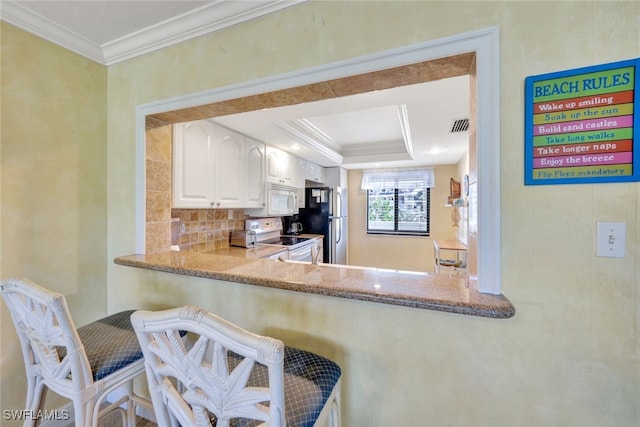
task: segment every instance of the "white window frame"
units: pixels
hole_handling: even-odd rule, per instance
[[[366,219],[366,233],[374,235],[377,234],[383,234],[401,236],[413,236],[428,237],[431,235],[430,230],[430,219],[431,215],[430,202],[430,188],[434,186],[435,182],[435,174],[432,168],[412,168],[410,169],[381,169],[367,170],[363,171],[361,186],[362,190],[367,191],[366,198],[367,202]],[[423,184],[416,186],[427,191],[426,220],[426,231],[415,230],[399,230],[400,201],[395,197],[399,197],[400,190],[405,189],[406,185],[400,184],[407,181],[415,183],[419,181]],[[394,190],[394,230],[370,228],[370,222],[371,207],[369,190]]]
[[[426,194],[426,230],[422,231],[417,229],[407,230],[405,229],[401,230],[399,226],[401,222],[399,218],[400,214],[399,202],[396,198],[399,194],[399,188],[393,188],[394,194],[394,204],[393,208],[394,214],[394,229],[385,229],[371,228],[370,224],[371,224],[370,216],[371,212],[371,194],[369,194],[369,190],[363,190],[367,192],[366,197],[367,202],[366,217],[366,233],[369,235],[391,235],[399,237],[407,236],[410,237],[422,237],[427,238],[431,237],[431,228],[430,224],[431,220],[431,207],[430,188],[425,186]]]
[[[477,142],[477,228],[478,232],[477,263],[477,283],[479,292],[499,295],[501,291],[500,189],[500,78],[499,33],[498,26],[482,29],[342,61],[242,83],[140,105],[136,109],[136,252],[145,253],[145,116],[278,90],[361,74],[471,52],[476,52],[477,112],[476,132]]]

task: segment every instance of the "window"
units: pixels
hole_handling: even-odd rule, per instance
[[[404,171],[387,171],[381,172],[371,171],[363,173],[363,181],[362,188],[367,191],[367,234],[384,234],[429,236],[430,228],[430,188],[433,184],[433,170],[406,170]]]

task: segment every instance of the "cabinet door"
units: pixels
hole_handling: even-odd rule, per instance
[[[213,178],[213,138],[215,127],[211,122],[205,120],[173,125],[174,134],[173,145],[173,206],[180,208],[201,208],[210,207],[213,200],[214,185]]]
[[[265,148],[265,144],[246,137],[245,145],[246,171],[246,207],[251,208],[261,208],[265,206]]]
[[[296,177],[296,164],[294,156],[293,156],[286,152],[282,151],[280,155],[280,177],[282,180],[284,185],[294,186]]]
[[[295,162],[296,166],[294,184],[295,188],[305,188],[305,173],[306,161],[300,158],[294,157]]]
[[[266,181],[278,184],[293,186],[295,177],[295,165],[293,156],[286,152],[277,148],[267,146],[266,151]]]
[[[280,150],[272,147],[266,147],[266,172],[265,177],[268,182],[274,182],[272,183],[282,184],[280,176]]]
[[[220,126],[216,126],[215,146],[214,153],[216,158],[214,180],[215,178],[215,188],[214,195],[215,203],[214,208],[243,208],[246,204],[246,174],[245,151],[245,137],[242,135]]]
[[[305,166],[305,179],[313,181],[317,183],[324,184],[325,182],[325,176],[324,167],[309,161],[307,161]]]
[[[298,202],[297,204],[298,208],[305,208],[305,175],[306,161],[303,159],[295,158],[296,164],[296,178],[294,184],[297,189],[298,189],[297,194]]]

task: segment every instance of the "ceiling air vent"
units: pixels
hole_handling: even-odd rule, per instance
[[[470,119],[467,118],[463,119],[458,119],[454,120],[450,129],[450,133],[454,133],[463,132],[467,131],[469,127],[469,120]]]

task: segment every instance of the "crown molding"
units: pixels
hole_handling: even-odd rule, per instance
[[[0,19],[51,42],[65,48],[99,63],[104,64],[104,58],[101,47],[95,43],[76,33],[24,7],[17,2],[9,0],[3,0],[0,11]]]
[[[200,7],[176,17],[146,28],[116,40],[103,44],[104,61],[106,65],[110,65],[200,36],[210,33],[284,9],[304,1],[304,0],[243,1],[242,1],[223,0]]]
[[[306,146],[312,149],[340,165],[343,160],[343,156],[331,147],[335,147],[335,142],[327,135],[319,129],[312,125],[308,120],[302,119],[297,119],[280,123],[273,123],[271,126],[281,133]]]
[[[3,0],[0,18],[7,22],[90,59],[104,65],[111,65],[203,35],[210,33],[281,10],[306,1],[304,0],[243,1],[220,0],[109,42],[99,45],[72,31],[22,6],[17,1]]]

